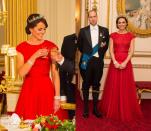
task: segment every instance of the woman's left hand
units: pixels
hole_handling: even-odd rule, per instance
[[[54,102],[54,113],[55,113],[59,110],[60,106],[60,99],[55,99]]]
[[[122,62],[120,65],[120,69],[125,69],[127,64],[126,62]]]

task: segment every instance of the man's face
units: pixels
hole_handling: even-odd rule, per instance
[[[90,24],[94,26],[97,24],[98,17],[97,16],[97,15],[95,11],[91,11],[90,13],[89,11],[89,15],[88,19]]]

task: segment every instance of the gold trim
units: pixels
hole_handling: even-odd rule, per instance
[[[0,125],[0,131],[8,131],[4,126]]]
[[[151,89],[144,89],[146,88],[141,89],[138,87],[137,86],[137,91],[139,102],[140,105],[141,103],[141,97],[142,93],[148,92],[146,93],[151,93]]]
[[[132,64],[133,68],[139,68],[143,69],[141,68],[147,69],[151,69],[151,63],[150,65],[148,64],[149,65],[145,64]],[[109,67],[110,63],[109,61],[109,64],[104,64],[104,67],[107,68]]]
[[[136,57],[151,57],[151,51],[135,51],[133,56]]]
[[[81,1],[80,0],[76,0],[76,5],[75,16],[75,20],[76,24],[75,22],[76,29],[76,33],[78,36],[79,32],[79,31],[81,27],[81,10],[80,12],[81,8]]]
[[[110,0],[107,0],[107,27],[109,30],[110,20]],[[111,57],[109,56],[111,55],[107,54],[108,50],[107,51],[105,54],[105,58],[107,58],[107,59]]]
[[[88,24],[88,16],[89,4],[89,0],[85,0],[85,26],[89,25]]]
[[[134,54],[133,57],[151,57],[151,53],[150,55],[146,54]]]
[[[0,62],[0,67],[3,67],[4,66],[4,62]]]
[[[16,47],[15,46],[22,41],[27,40],[27,34],[25,32],[26,20],[29,14],[37,12],[37,0],[28,0],[24,1],[20,0],[6,0],[6,7],[8,11],[8,19],[6,23],[6,38],[5,43],[10,44],[8,45]]]
[[[151,69],[151,65],[139,64],[133,64],[133,68],[140,68],[143,69],[141,68],[147,69]]]
[[[76,109],[76,105],[71,103],[61,103],[61,107],[62,109],[66,109],[75,110]]]
[[[93,9],[97,11],[98,10],[97,6],[98,2],[95,0],[94,0],[92,4],[93,5],[92,8]]]
[[[140,29],[136,27],[130,22],[129,21],[128,28],[128,29],[134,33],[138,36],[143,37],[151,36],[151,29],[143,30],[145,29]],[[125,6],[126,0],[117,0],[117,9],[118,15],[125,15],[126,17],[126,11],[125,8],[126,10]]]
[[[151,51],[136,51],[134,52],[138,52],[141,53],[139,52],[144,53],[150,53],[151,55]]]

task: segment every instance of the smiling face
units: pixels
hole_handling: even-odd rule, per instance
[[[117,19],[117,23],[115,24],[117,24],[117,28],[120,30],[126,30],[126,28],[128,24],[127,20],[125,18],[121,17],[122,18]]]
[[[34,28],[30,28],[30,33],[31,31],[32,37],[33,37],[38,40],[43,40],[43,37],[46,31],[46,27],[44,23],[43,22],[39,22]]]

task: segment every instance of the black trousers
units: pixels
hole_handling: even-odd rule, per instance
[[[86,70],[80,69],[80,72],[83,80],[82,87],[83,92],[84,90],[87,91],[89,90],[90,86],[92,86],[93,90],[99,91],[100,85],[100,81],[102,77],[103,73],[104,62],[98,58],[96,57],[92,57],[89,61],[87,67],[87,69]]]
[[[70,103],[75,103],[75,85],[71,82],[73,77],[73,74],[63,71],[58,72],[60,73],[60,92],[61,96],[65,95],[67,98],[67,102]],[[68,110],[69,119],[72,119],[75,114],[75,111],[73,110]]]

